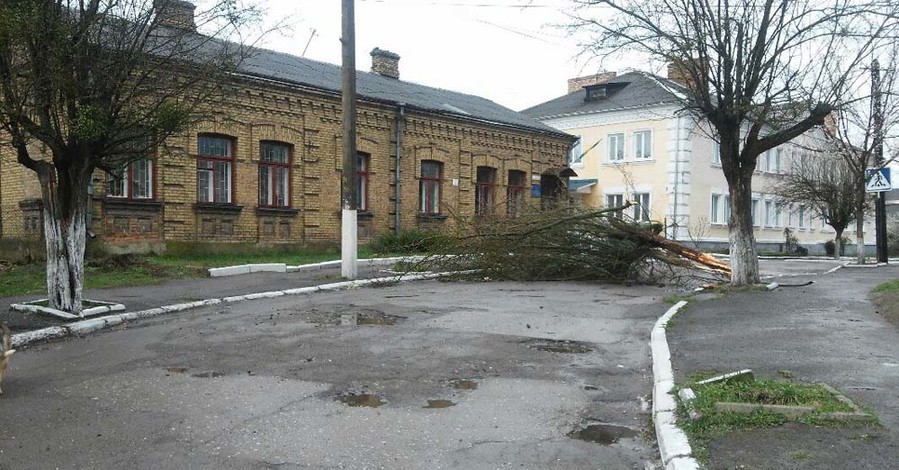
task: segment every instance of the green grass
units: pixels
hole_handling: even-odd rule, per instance
[[[716,402],[736,402],[781,405],[799,405],[813,407],[816,411],[797,420],[806,424],[851,426],[852,424],[823,419],[819,414],[831,412],[852,412],[852,408],[838,400],[823,387],[812,384],[801,384],[770,379],[757,379],[751,382],[716,383],[696,386],[695,382],[718,374],[717,372],[711,371],[691,374],[689,381],[697,397],[692,406],[703,416],[695,421],[688,418],[683,407],[679,406],[679,424],[688,436],[696,458],[707,463],[710,441],[736,430],[772,427],[782,425],[788,419],[780,414],[763,410],[758,410],[750,414],[717,411],[714,407]]]
[[[889,281],[881,284],[875,287],[872,291],[874,293],[899,293],[899,279]]]
[[[206,277],[208,268],[245,264],[268,263],[285,263],[289,265],[297,265],[336,260],[340,258],[339,252],[306,250],[278,251],[254,251],[230,253],[181,253],[177,255],[150,255],[130,257],[125,262],[119,261],[114,257],[87,260],[85,268],[85,287],[89,289],[146,285],[153,285],[170,280],[197,277]],[[27,264],[0,265],[0,297],[23,295],[38,295],[46,292],[45,264],[41,261]],[[359,259],[373,256],[371,251],[364,247],[359,249]]]

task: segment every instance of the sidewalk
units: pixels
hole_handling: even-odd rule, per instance
[[[323,268],[319,270],[290,273],[275,273],[263,272],[251,274],[216,278],[192,278],[169,281],[160,284],[87,290],[84,297],[88,299],[115,302],[124,304],[127,311],[135,311],[175,304],[208,299],[312,286],[341,280],[340,266]],[[42,319],[40,325],[30,323],[16,314],[10,314],[8,321],[12,330],[17,332],[44,327],[53,320]],[[0,298],[0,321],[6,321],[10,303],[46,298],[39,295]],[[379,271],[386,268],[382,266],[365,267],[359,266],[358,279],[364,279],[387,276]]]
[[[679,315],[668,334],[676,380],[683,381],[690,372],[707,370],[732,371],[749,368],[762,377],[778,377],[778,371],[789,370],[797,382],[825,382],[840,389],[856,402],[872,407],[884,427],[854,427],[817,428],[793,423],[777,428],[735,432],[711,442],[708,469],[899,469],[899,329],[875,312],[868,298],[870,290],[880,283],[899,277],[899,266],[875,269],[843,269],[828,275],[782,277],[782,284],[801,284],[810,279],[816,282],[808,287],[783,287],[774,291],[738,293],[719,299],[695,302]]]

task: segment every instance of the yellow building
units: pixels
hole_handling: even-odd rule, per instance
[[[709,249],[725,249],[728,245],[728,221],[730,217],[728,186],[721,168],[717,143],[708,128],[695,120],[682,106],[682,87],[675,81],[643,72],[631,72],[620,75],[606,73],[570,79],[568,94],[522,111],[550,126],[580,138],[570,156],[570,165],[579,176],[571,182],[570,189],[583,203],[595,207],[613,207],[631,201],[630,215],[639,220],[664,222],[668,237],[684,241],[695,241]],[[823,243],[834,237],[834,232],[811,208],[799,206],[782,206],[776,203],[771,187],[790,169],[794,159],[813,157],[806,149],[822,138],[823,129],[813,129],[795,141],[761,155],[753,183],[755,235],[760,251],[779,251],[785,240],[785,229],[789,228],[800,243],[814,252],[823,252]],[[873,225],[868,224],[865,243],[873,245]],[[853,239],[853,226],[843,234]]]

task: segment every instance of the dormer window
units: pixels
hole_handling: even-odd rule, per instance
[[[615,92],[628,84],[626,83],[610,83],[606,82],[606,83],[585,86],[584,88],[586,91],[585,101],[599,101],[607,98]]]

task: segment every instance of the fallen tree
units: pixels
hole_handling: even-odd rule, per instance
[[[596,280],[616,282],[653,282],[678,276],[706,277],[710,280],[719,281],[730,275],[730,266],[711,256],[660,236],[664,228],[660,223],[639,223],[625,215],[628,205],[600,210],[568,206],[528,212],[516,218],[475,219],[459,223],[460,232],[448,246],[441,269],[475,270],[482,276],[493,279],[524,281],[545,280]]]

